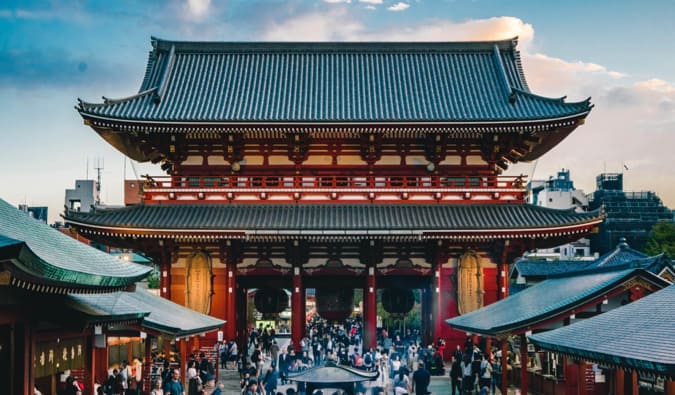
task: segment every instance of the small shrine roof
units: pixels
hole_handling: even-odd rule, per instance
[[[671,378],[675,378],[675,341],[675,322],[672,318],[675,314],[675,286],[671,285],[636,301],[589,319],[558,329],[530,336],[530,340],[539,347],[594,362],[638,370]]]
[[[378,372],[365,371],[350,367],[336,364],[332,362],[327,362],[323,365],[315,366],[300,372],[289,374],[288,379],[292,381],[319,384],[346,383],[354,383],[374,380],[379,376]]]
[[[52,292],[103,292],[116,288],[124,288],[147,276],[151,268],[119,260],[106,253],[90,247],[34,219],[0,199],[0,268],[10,272],[12,284],[17,285],[38,284],[46,289],[51,286]]]
[[[569,314],[575,309],[602,297],[612,290],[631,279],[638,276],[663,287],[669,283],[654,274],[639,268],[631,268],[626,265],[621,267],[615,267],[604,269],[595,269],[588,271],[549,279],[534,285],[504,299],[472,312],[446,320],[454,329],[492,336],[505,333],[524,332],[531,327],[563,314]]]
[[[246,124],[286,125],[307,123],[322,124],[415,123],[502,124],[549,121],[561,122],[586,116],[592,107],[589,100],[567,103],[564,98],[547,98],[531,93],[525,79],[515,39],[486,42],[183,42],[152,38],[152,47],[142,84],[137,94],[121,99],[104,99],[102,103],[79,102],[77,109],[83,117],[103,122],[116,121],[144,124],[151,131],[156,125],[199,125],[208,126]]]
[[[619,266],[629,264],[633,267],[640,267],[653,273],[658,274],[667,267],[673,270],[673,266],[668,257],[662,254],[650,257],[643,253],[629,247],[625,240],[622,240],[615,249],[592,261],[576,260],[567,260],[551,261],[532,259],[522,259],[516,262],[514,266],[514,271],[525,277],[545,277],[594,269]]]
[[[572,210],[556,210],[524,204],[399,204],[395,205],[369,204],[340,205],[333,204],[297,205],[277,204],[256,205],[250,204],[201,204],[197,205],[181,204],[161,204],[157,205],[139,205],[118,209],[106,209],[88,213],[68,212],[65,216],[66,222],[93,230],[104,232],[111,230],[133,234],[144,234],[173,232],[232,233],[244,235],[276,235],[292,237],[306,235],[345,235],[366,237],[380,235],[431,235],[472,234],[479,235],[483,232],[508,232],[513,237],[529,235],[533,232],[552,234],[559,232],[574,232],[579,227],[592,225],[601,222],[600,212],[576,213]]]
[[[139,287],[133,292],[121,291],[98,294],[68,294],[66,303],[69,308],[86,313],[93,316],[102,316],[128,314],[139,314],[144,316],[141,323],[142,327],[175,336],[185,336],[199,334],[220,328],[224,325],[225,321],[200,313],[149,292]]]

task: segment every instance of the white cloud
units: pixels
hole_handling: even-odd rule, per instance
[[[195,17],[200,18],[207,14],[209,10],[211,4],[211,0],[187,0],[187,7],[190,14]]]
[[[351,3],[351,0],[324,0],[324,2],[329,3]]]
[[[383,0],[359,0],[359,2],[372,4],[374,5],[378,5],[383,3]]]
[[[410,5],[406,3],[402,2],[399,2],[387,8],[388,10],[393,11],[401,11],[405,10],[410,7]]]
[[[368,5],[364,7],[366,8],[364,9],[372,10],[376,10],[376,7],[372,5]]]
[[[331,8],[330,10],[321,12],[310,12],[302,14],[293,18],[280,21],[268,21],[266,24],[266,29],[261,35],[261,40],[276,41],[351,41],[358,40],[359,33],[364,31],[365,26],[355,19],[342,8]]]

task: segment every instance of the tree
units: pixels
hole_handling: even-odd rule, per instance
[[[651,229],[647,242],[644,249],[645,253],[651,256],[660,254],[665,252],[671,257],[675,257],[675,222],[657,222]]]

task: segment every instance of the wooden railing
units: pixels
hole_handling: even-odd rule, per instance
[[[220,177],[214,176],[164,176],[154,177],[146,176],[143,186],[143,195],[146,202],[150,203],[164,200],[179,201],[231,201],[235,200],[246,201],[264,200],[287,201],[365,201],[384,200],[388,201],[411,200],[479,200],[502,201],[524,200],[525,188],[524,176],[472,176],[460,177],[438,176],[270,176],[249,176],[229,175]]]

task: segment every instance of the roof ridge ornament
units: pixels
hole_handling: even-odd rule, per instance
[[[501,55],[500,50],[496,43],[493,48],[493,52],[496,68],[497,66],[500,81],[505,94],[508,98],[508,103],[514,104],[516,100],[516,95],[508,80],[505,69],[503,63],[501,59]]]
[[[157,86],[157,90],[155,91],[153,96],[153,100],[155,104],[159,104],[167,89],[169,76],[172,70],[173,66],[175,62],[175,45],[172,45],[167,58],[165,62],[165,66],[163,70]]]

